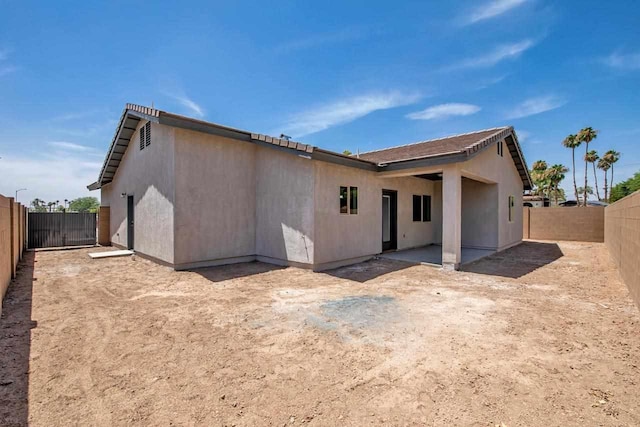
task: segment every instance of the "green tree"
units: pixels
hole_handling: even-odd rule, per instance
[[[578,187],[578,189],[579,193],[585,195],[582,197],[587,197],[587,199],[582,200],[583,206],[587,206],[588,196],[594,194],[593,189],[591,186],[590,186],[585,187]],[[578,200],[578,203],[580,203],[580,200]]]
[[[577,137],[580,141],[585,143],[585,157],[589,150],[589,143],[596,139],[599,132],[591,127],[585,127],[578,133]],[[583,190],[584,192],[583,206],[587,206],[587,196],[586,191],[588,187],[588,163],[585,159],[585,178]]]
[[[602,157],[605,158],[611,167],[611,179],[610,184],[612,188],[614,184],[614,174],[613,176],[614,168],[614,164],[620,159],[621,153],[614,150],[610,150],[605,153],[606,154]]]
[[[575,171],[576,171],[575,158],[575,149],[581,145],[581,142],[575,134],[571,134],[565,138],[562,143],[564,147],[572,149],[572,162],[573,182],[576,201],[579,200]]]
[[[536,187],[533,193],[537,195],[541,195],[547,197],[549,196],[550,186],[550,182],[546,172],[548,168],[547,163],[543,160],[537,160],[532,165],[532,169],[530,173],[533,183]]]
[[[607,159],[607,158],[603,157],[598,160],[598,162],[597,167],[602,170],[603,170],[604,174],[604,200],[608,202],[608,189],[607,176],[607,172],[611,165]]]
[[[346,156],[348,156],[352,155],[352,152],[349,150],[344,150],[342,154]]]
[[[592,164],[593,168],[594,180],[595,186],[596,196],[598,200],[601,200],[597,181],[596,167],[596,163],[600,158],[596,151],[595,150],[591,150],[585,154],[585,161]]]
[[[555,199],[555,204],[558,205],[559,193],[559,184],[564,180],[565,174],[569,171],[568,168],[563,165],[559,164],[555,164],[546,170],[545,173],[546,177],[549,182],[550,190],[550,196],[553,195]]]
[[[635,192],[640,190],[640,172],[636,172],[634,176],[625,181],[623,181],[612,187],[611,191],[610,200],[610,204],[625,197]]]
[[[72,200],[69,204],[69,210],[77,212],[96,212],[100,204],[97,198],[93,197],[83,197]]]
[[[47,210],[45,206],[45,202],[39,198],[35,198],[31,203],[31,210],[35,212],[46,212]]]

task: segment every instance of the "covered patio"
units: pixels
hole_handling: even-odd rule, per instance
[[[442,245],[430,245],[422,247],[383,253],[380,258],[409,262],[412,263],[438,266],[442,265]],[[460,264],[467,264],[495,253],[495,250],[467,248],[462,247],[461,250],[461,259]]]
[[[429,180],[434,183],[433,200],[433,224],[431,245],[408,249],[403,248],[393,253],[385,252],[382,257],[420,263],[439,265],[448,270],[458,269],[462,265],[520,243],[522,239],[522,213],[516,207],[522,206],[522,189],[531,189],[531,182],[513,128],[496,128],[403,146],[360,155],[364,159],[378,162],[382,169],[378,176],[390,179],[410,176]],[[383,233],[387,227],[383,215]],[[393,245],[389,248],[383,246],[383,250],[396,249]],[[391,212],[396,208],[392,202]],[[386,216],[394,218],[393,213]]]

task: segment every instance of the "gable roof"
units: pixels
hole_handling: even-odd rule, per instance
[[[491,145],[504,140],[526,189],[531,189],[532,185],[531,179],[513,127],[499,127],[429,140],[367,152],[359,154],[359,158],[374,162],[386,170],[395,170],[416,167],[466,161]]]
[[[525,189],[531,189],[531,180],[514,131],[512,127],[504,127],[475,132],[363,153],[358,156],[348,156],[298,142],[250,132],[134,104],[126,104],[102,167],[98,180],[86,187],[90,190],[96,190],[112,181],[127,148],[141,120],[220,136],[256,144],[313,159],[371,171],[402,169],[415,167],[418,161],[419,165],[452,163],[467,160],[491,144],[501,140],[505,140],[523,181]]]
[[[249,132],[200,120],[134,104],[126,104],[111,142],[109,150],[103,164],[98,180],[87,188],[91,190],[98,189],[112,181],[122,158],[140,121],[144,120],[169,126],[178,127],[231,138],[238,140],[263,144],[281,149],[294,151],[303,154],[313,153],[314,147],[297,142]]]
[[[363,159],[373,161],[379,164],[385,164],[402,161],[429,157],[434,156],[440,156],[455,153],[459,153],[465,150],[469,147],[477,144],[486,139],[507,129],[507,127],[483,130],[440,138],[422,141],[414,143],[371,151],[359,154],[359,157]]]

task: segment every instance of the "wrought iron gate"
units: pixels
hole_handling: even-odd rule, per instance
[[[28,248],[35,248],[60,247],[69,246],[92,245],[96,244],[96,213],[69,213],[55,212],[49,213],[29,212],[28,217]]]

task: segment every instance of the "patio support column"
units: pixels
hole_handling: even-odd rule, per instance
[[[444,270],[458,270],[461,260],[461,207],[462,197],[461,172],[458,163],[444,166],[443,173],[442,196],[443,209],[442,228],[442,265]]]

